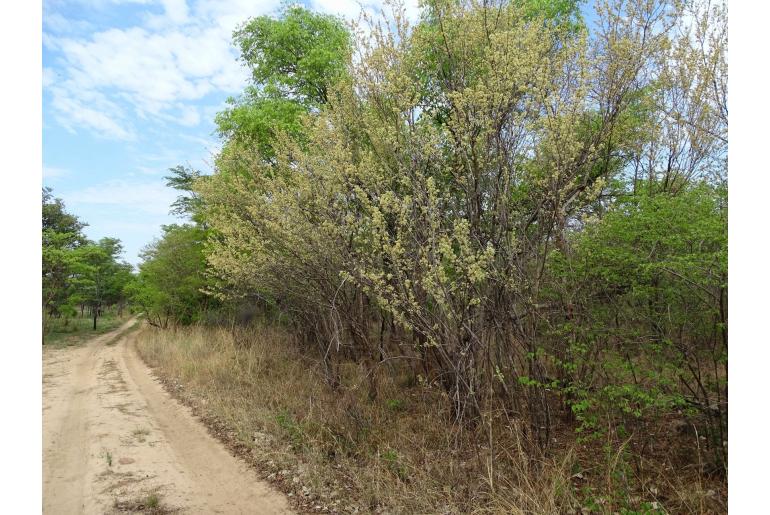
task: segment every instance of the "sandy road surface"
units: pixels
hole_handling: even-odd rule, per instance
[[[130,321],[117,330],[94,339],[83,347],[43,350],[43,510],[44,514],[165,513],[277,514],[290,512],[286,499],[259,479],[245,464],[230,455],[184,407],[171,398],[153,378],[134,350],[134,334],[120,335],[131,326]],[[151,508],[157,499],[160,507]]]

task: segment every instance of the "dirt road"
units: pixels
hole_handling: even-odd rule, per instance
[[[134,334],[125,334],[132,323],[128,322],[117,330],[94,339],[82,347],[43,350],[43,510],[44,514],[169,513],[275,514],[291,512],[285,498],[259,479],[246,465],[229,454],[184,407],[171,398],[153,377],[137,355],[133,344]]]

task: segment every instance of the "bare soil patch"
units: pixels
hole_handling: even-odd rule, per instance
[[[44,513],[146,513],[155,514],[178,513],[254,513],[277,514],[291,512],[287,500],[263,482],[243,463],[231,455],[192,415],[189,410],[172,399],[152,377],[133,349],[134,333],[124,334],[134,321],[129,321],[117,330],[94,339],[84,346],[44,350],[43,361],[43,495]]]

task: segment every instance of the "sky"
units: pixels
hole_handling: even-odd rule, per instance
[[[55,196],[63,199],[68,210],[90,225],[84,230],[91,240],[109,236],[123,240],[126,261],[137,265],[141,248],[161,234],[161,225],[182,222],[167,213],[177,193],[164,185],[163,177],[173,165],[185,164],[211,174],[213,157],[221,146],[213,124],[215,114],[223,109],[227,98],[241,93],[249,76],[230,40],[234,27],[251,17],[277,13],[282,1],[278,0],[43,0],[43,184],[52,188]],[[350,0],[307,0],[303,3],[311,9],[353,19],[360,13],[360,3]],[[410,18],[417,17],[416,0],[406,7]],[[364,1],[366,10],[378,8],[378,2]]]
[[[68,210],[87,222],[86,235],[94,240],[107,236],[120,238],[125,247],[124,259],[138,265],[140,249],[161,234],[161,225],[183,222],[167,213],[178,192],[165,186],[163,177],[171,167],[182,164],[212,174],[213,157],[221,146],[213,122],[215,114],[224,108],[227,97],[237,96],[247,83],[248,73],[239,61],[231,39],[234,28],[251,17],[278,13],[282,0],[44,0],[42,31],[43,53],[43,185],[53,188],[54,195],[64,200]],[[381,9],[382,0],[303,0],[306,7],[352,20],[357,18],[362,8],[370,12]],[[406,15],[413,22],[419,17],[417,0],[405,0]]]

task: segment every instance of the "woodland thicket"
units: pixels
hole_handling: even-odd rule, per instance
[[[451,415],[446,424],[474,429],[492,445],[492,428],[502,420],[518,420],[534,447],[547,450],[564,426],[586,441],[597,439],[651,449],[649,426],[673,423],[695,432],[705,471],[725,476],[727,464],[727,9],[720,3],[658,0],[599,1],[591,18],[581,14],[581,4],[568,0],[423,1],[419,22],[409,24],[399,6],[350,28],[337,19],[290,5],[277,17],[254,17],[233,34],[253,81],[215,120],[223,143],[213,176],[180,167],[168,179],[182,193],[174,208],[191,221],[167,228],[164,237],[147,248],[134,297],[157,326],[211,320],[211,310],[235,306],[235,314],[250,311],[290,329],[302,354],[317,362],[330,388],[339,387],[341,363],[357,362],[372,379],[384,370],[405,370],[416,383],[441,390]],[[369,381],[368,397],[378,399],[377,380]]]

